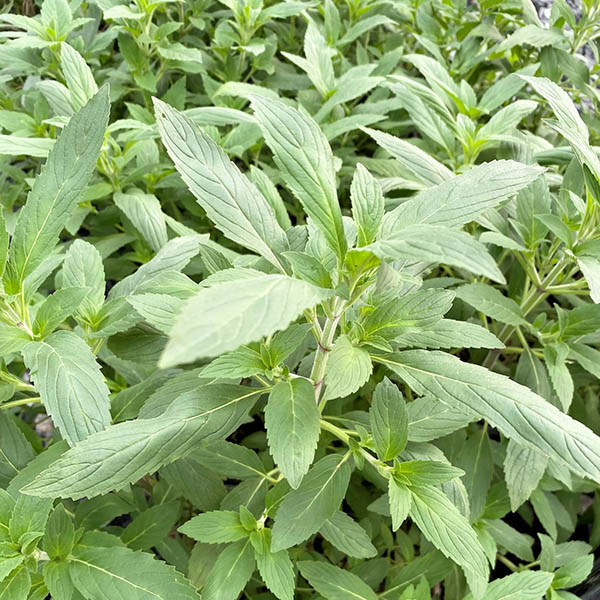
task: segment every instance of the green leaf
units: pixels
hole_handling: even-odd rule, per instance
[[[71,446],[85,439],[91,434],[101,431],[110,423],[109,392],[100,369],[90,348],[80,337],[69,331],[57,331],[40,342],[32,342],[23,349],[25,363],[29,369],[43,403],[64,437]]]
[[[423,289],[398,297],[394,296],[375,306],[374,310],[368,313],[361,325],[367,336],[380,335],[388,339],[392,339],[409,329],[418,327],[423,328],[429,327],[440,321],[445,313],[451,308],[455,293],[445,290]]]
[[[451,227],[461,226],[475,219],[486,211],[525,187],[540,175],[542,171],[539,167],[525,165],[514,161],[500,160],[476,166],[464,173],[428,189],[403,203],[384,217],[381,235],[386,237],[408,226],[421,223]]]
[[[409,423],[408,428],[408,440],[415,442],[427,442],[447,435],[468,425],[475,417],[441,402],[431,395],[417,398],[408,404]]]
[[[203,377],[227,378],[231,379],[249,377],[264,372],[266,368],[260,353],[246,346],[240,346],[239,348],[218,357],[203,369],[202,373]]]
[[[486,427],[474,427],[463,445],[460,456],[456,463],[464,472],[462,479],[468,494],[470,507],[470,522],[480,517],[485,505],[492,480],[494,465],[490,443]]]
[[[336,179],[331,149],[325,137],[314,120],[310,117],[282,103],[253,95],[251,99],[251,104],[263,132],[265,140],[273,153],[276,162],[284,177],[284,181],[301,203],[306,213],[322,232],[329,246],[341,262],[346,251],[347,246],[336,189]]]
[[[318,593],[328,600],[347,600],[351,598],[358,600],[376,600],[377,596],[371,588],[355,574],[328,563],[315,561],[299,561],[297,565],[302,575]]]
[[[226,542],[233,542],[248,537],[248,531],[241,525],[239,513],[232,511],[210,511],[194,517],[179,528],[178,531],[198,541],[214,544]]]
[[[273,528],[272,551],[276,552],[302,542],[318,531],[327,520],[332,517],[339,508],[347,489],[351,472],[347,455],[331,454],[318,461],[308,472],[297,489],[288,492],[278,509]]]
[[[393,472],[395,479],[404,485],[413,486],[418,486],[439,485],[450,481],[455,478],[465,475],[464,471],[460,469],[436,460],[409,460],[396,463]]]
[[[377,550],[373,545],[367,532],[353,519],[343,511],[337,511],[320,528],[319,533],[336,548],[349,556],[357,558],[369,558],[377,555]]]
[[[295,276],[301,279],[319,287],[328,288],[332,287],[331,275],[319,260],[313,256],[305,252],[288,251],[283,254],[291,265],[293,269]]]
[[[265,422],[269,447],[275,463],[286,478],[292,488],[297,489],[312,463],[320,434],[320,414],[315,401],[315,393],[313,385],[308,379],[294,378],[276,384],[272,390],[265,411]]]
[[[554,122],[548,124],[567,139],[582,164],[588,166],[596,178],[600,177],[600,160],[589,144],[589,132],[575,105],[567,93],[557,84],[544,77],[533,77],[522,75],[519,76],[532,86],[543,98],[547,100],[558,119],[558,123]]]
[[[139,419],[110,426],[86,439],[70,450],[21,491],[35,496],[80,498],[102,494],[134,482],[141,477],[182,456],[202,440],[226,436],[237,428],[262,390],[226,384],[210,385],[179,396],[160,417]]]
[[[542,600],[552,582],[552,573],[540,571],[524,571],[509,575],[491,582],[488,586],[482,600]],[[472,596],[470,594],[466,600],[471,600]]]
[[[487,316],[506,324],[517,326],[526,324],[522,311],[518,304],[512,299],[504,295],[497,289],[489,285],[482,283],[472,283],[455,288],[456,297],[462,300]]]
[[[372,372],[372,364],[368,353],[365,349],[353,344],[349,337],[343,335],[338,337],[330,353],[325,376],[325,383],[326,387],[325,398],[329,400],[347,396],[355,392],[367,382]]]
[[[125,215],[142,235],[144,239],[156,253],[168,242],[166,222],[161,207],[160,201],[153,194],[144,194],[140,190],[134,189],[126,193],[115,193],[113,199],[116,205]]]
[[[397,531],[408,516],[412,502],[412,498],[411,493],[408,487],[402,483],[397,482],[393,475],[388,478],[388,488],[389,508],[392,521],[392,530]]]
[[[205,586],[202,591],[202,600],[235,600],[250,579],[255,567],[254,551],[249,539],[233,543],[220,553],[209,575]]]
[[[76,310],[75,314],[86,321],[91,322],[101,309],[104,302],[105,286],[105,278],[101,255],[93,245],[81,239],[77,239],[72,244],[66,254],[61,273],[62,281],[62,287],[71,287],[88,288],[88,293]]]
[[[59,289],[46,298],[38,308],[32,327],[33,333],[40,338],[44,338],[54,331],[63,321],[74,313],[83,301],[89,291],[87,288],[73,287]]]
[[[181,309],[184,303],[182,299],[166,294],[146,293],[148,294],[136,294],[127,298],[127,301],[144,320],[159,331],[168,334],[173,327],[177,314]]]
[[[428,186],[438,185],[455,176],[449,169],[415,145],[409,142],[384,132],[366,128],[362,129],[373,138],[380,146],[386,150],[405,167],[411,171],[418,180]]]
[[[120,537],[124,544],[133,550],[148,550],[153,547],[158,545],[171,531],[177,521],[179,514],[180,503],[177,501],[173,502],[159,504],[146,509],[134,518],[123,530]]]
[[[14,417],[3,410],[0,414],[0,486],[5,487],[19,472],[23,468],[33,459],[35,455],[31,446],[18,426]]]
[[[450,406],[486,420],[508,437],[520,444],[537,450],[545,455],[556,459],[578,475],[600,482],[600,439],[581,423],[566,415],[528,389],[501,375],[489,371],[477,365],[464,363],[455,357],[444,353],[416,350],[403,352],[380,360],[406,381],[416,391],[422,394],[429,393]]]
[[[250,182],[228,158],[221,148],[184,115],[158,99],[154,98],[155,112],[162,141],[181,176],[215,225],[229,238],[263,256],[279,269],[283,270],[278,254],[288,249],[287,237],[278,223],[272,208],[254,184]]]
[[[362,164],[358,162],[352,182],[350,191],[352,203],[352,210],[353,218],[356,224],[358,235],[357,246],[366,246],[375,240],[384,214],[384,202],[383,193],[380,185]]]
[[[293,600],[295,585],[295,575],[292,562],[286,549],[274,553],[270,551],[262,553],[255,552],[256,563],[259,571],[268,589],[280,600]]]
[[[224,441],[218,441],[204,447],[195,449],[191,456],[207,467],[224,476],[237,479],[242,479],[259,477],[263,477],[265,474],[264,466],[255,452],[244,446]]]
[[[410,488],[412,499],[409,514],[425,537],[446,556],[462,567],[466,574],[470,572],[478,579],[487,581],[488,573],[487,559],[475,532],[465,518],[451,501],[439,490],[432,486]]]
[[[400,347],[432,348],[436,349],[443,348],[504,348],[504,344],[493,334],[484,327],[465,321],[457,321],[449,319],[443,319],[425,329],[414,329],[406,331],[394,338],[393,342]]]
[[[392,460],[403,450],[406,445],[408,437],[408,414],[405,402],[400,391],[388,378],[384,378],[382,382],[377,385],[373,394],[373,398],[369,414],[371,429],[376,450],[380,459],[384,461]]]
[[[51,559],[64,559],[70,554],[75,544],[75,529],[71,518],[62,504],[59,504],[53,511],[48,520],[43,540],[43,546],[45,551]]]
[[[108,86],[104,86],[70,121],[60,136],[35,182],[25,205],[19,214],[10,250],[9,265],[4,277],[8,293],[20,293],[24,278],[31,273],[54,248],[67,219],[75,208],[93,172],[99,155],[107,124],[109,108]]]
[[[419,223],[414,225],[410,225],[383,235],[375,242],[365,247],[381,258],[403,261],[421,261],[444,264],[468,270],[475,274],[482,275],[501,283],[505,282],[504,276],[498,268],[494,260],[488,253],[485,246],[466,233],[443,226]]]
[[[190,583],[175,568],[155,559],[152,555],[141,552],[135,552],[127,548],[115,546],[109,548],[82,546],[77,546],[69,559],[69,574],[77,590],[88,600],[113,600],[120,597],[132,600],[198,600],[198,596]]]
[[[259,275],[244,281],[234,281],[222,283],[200,290],[196,296],[187,301],[177,318],[160,362],[162,368],[193,361],[202,357],[215,356],[266,336],[286,327],[306,309],[310,308],[328,296],[329,292],[302,281],[281,275]]]
[[[61,68],[66,81],[72,103],[77,110],[83,106],[97,93],[98,89],[91,70],[82,56],[71,46],[67,42],[62,42],[60,49]]]
[[[548,461],[548,457],[536,450],[519,444],[513,440],[509,440],[504,463],[504,467],[505,477],[511,504],[511,509],[514,511],[526,501],[537,486],[545,471]]]
[[[140,267],[136,271],[113,286],[110,291],[109,298],[113,300],[131,295],[139,288],[149,284],[158,277],[169,273],[180,272],[187,266],[191,259],[199,253],[201,243],[205,240],[205,236],[197,235],[187,235],[169,240],[151,260]]]
[[[31,578],[28,569],[24,566],[19,566],[10,573],[0,584],[0,600],[27,600],[31,587]]]

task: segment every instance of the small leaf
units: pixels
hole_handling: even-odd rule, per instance
[[[238,541],[230,545],[220,553],[209,575],[205,586],[202,591],[202,600],[235,600],[250,579],[255,567],[254,551],[249,539]]]
[[[351,598],[358,600],[376,600],[377,596],[371,588],[355,574],[328,563],[315,561],[299,561],[297,565],[303,577],[308,580],[312,587],[321,595],[328,600],[347,600]]]
[[[179,528],[178,531],[198,541],[214,544],[225,542],[235,542],[248,536],[248,531],[241,525],[239,513],[232,511],[210,511],[194,517]]]
[[[392,520],[392,530],[397,531],[408,516],[412,502],[412,497],[409,488],[405,485],[396,481],[394,477],[390,475],[388,482],[388,492],[390,513]]]
[[[326,456],[313,465],[297,489],[288,492],[278,509],[273,528],[272,552],[288,548],[305,540],[318,531],[321,527],[338,509],[345,495],[350,477],[351,469],[345,456],[338,454],[332,454]]]
[[[326,390],[325,398],[329,400],[347,396],[355,392],[367,382],[372,372],[372,364],[368,353],[365,349],[355,345],[347,336],[339,336],[336,341],[331,351],[325,377]]]
[[[384,202],[383,193],[379,184],[361,163],[358,163],[352,182],[350,191],[352,202],[352,212],[358,233],[358,246],[366,246],[376,239],[383,216],[384,212]]]
[[[265,422],[269,447],[276,464],[284,475],[292,488],[297,489],[312,463],[320,434],[320,414],[315,403],[315,392],[312,382],[302,378],[295,378],[275,384],[272,390],[265,411]]]
[[[369,413],[371,428],[374,442],[379,458],[384,461],[392,460],[403,450],[406,445],[408,437],[408,414],[404,400],[396,385],[385,377],[382,382],[378,384],[374,391],[372,403]]]

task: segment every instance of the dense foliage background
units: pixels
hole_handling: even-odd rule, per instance
[[[537,9],[529,0],[330,0],[320,1],[204,0],[28,0],[2,3],[0,19],[0,272],[4,274],[0,313],[0,599],[305,599],[576,599],[600,542],[600,421],[599,406],[600,348],[600,163],[597,152],[599,2],[588,0],[573,8],[564,0]]]

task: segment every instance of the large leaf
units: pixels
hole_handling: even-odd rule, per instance
[[[376,600],[377,594],[358,576],[348,571],[328,563],[315,561],[302,561],[298,563],[298,567],[303,577],[308,580],[312,587],[321,595],[328,600]]]
[[[303,541],[318,531],[324,523],[336,513],[345,495],[350,478],[351,470],[346,457],[340,454],[331,454],[318,461],[309,471],[298,488],[288,493],[278,508],[273,528],[272,551],[276,551],[287,548]]]
[[[26,203],[19,214],[11,246],[9,264],[4,278],[8,293],[18,293],[25,277],[31,273],[53,249],[68,217],[75,208],[92,174],[101,149],[108,120],[109,106],[108,86],[104,86],[68,123],[50,153],[48,159],[35,181]]]
[[[445,555],[461,566],[467,574],[472,572],[478,579],[487,580],[488,572],[487,559],[474,531],[468,522],[451,501],[438,489],[432,486],[411,488],[412,500],[409,513],[425,537],[429,540]]]
[[[523,571],[509,575],[491,582],[486,590],[482,600],[542,600],[552,582],[553,574],[542,571]],[[472,596],[470,595],[464,600],[472,600]]]
[[[422,223],[400,228],[393,232],[388,232],[366,248],[381,258],[389,258],[395,260],[420,261],[445,264],[469,270],[473,273],[483,275],[501,283],[505,282],[504,276],[498,268],[493,258],[488,253],[485,246],[466,233],[443,226]]]
[[[237,428],[262,390],[227,384],[217,384],[213,386],[206,386],[180,396],[161,416],[120,423],[91,436],[70,450],[22,490],[26,494],[45,497],[65,497],[78,498],[102,494],[122,487],[184,455],[196,444],[202,440],[224,437]]]
[[[181,176],[215,225],[229,238],[267,258],[271,263],[283,270],[278,254],[288,249],[286,234],[278,223],[273,210],[256,186],[250,182],[228,158],[222,149],[206,134],[184,115],[155,97],[155,111],[160,134],[169,154]]]
[[[92,434],[103,430],[110,422],[109,390],[91,349],[78,335],[68,331],[57,331],[39,342],[30,342],[23,350],[23,356],[44,405],[63,436],[71,446]]]
[[[566,415],[529,389],[503,376],[476,365],[461,362],[458,358],[441,352],[416,350],[403,352],[380,359],[419,393],[432,395],[443,402],[468,414],[485,419],[505,435],[522,445],[529,447],[557,460],[579,475],[600,482],[600,438],[581,423]]]
[[[250,279],[222,283],[203,289],[186,303],[176,320],[160,363],[162,368],[193,361],[202,357],[215,356],[261,338],[278,330],[284,329],[306,309],[313,306],[328,296],[330,292],[300,280],[281,275],[259,275]]]
[[[310,117],[282,103],[257,96],[252,96],[251,103],[264,134],[266,141],[273,153],[276,162],[283,174],[285,182],[302,204],[306,213],[323,233],[328,243],[340,260],[345,253],[347,246],[336,189],[336,179],[331,149],[325,137],[314,120]]]
[[[530,166],[508,160],[502,160],[483,164],[475,167],[465,173],[426,190],[401,205],[386,215],[382,227],[382,233],[385,237],[412,224],[424,223],[451,227],[464,225],[507,198],[515,194],[540,175],[541,171],[540,167]]]
[[[297,488],[312,463],[319,438],[320,430],[320,414],[316,405],[314,388],[312,383],[306,379],[300,378],[294,378],[288,381],[283,381],[276,384],[270,394],[268,403],[265,409],[265,421],[270,452],[273,456],[276,464],[293,488]]]
[[[77,590],[88,600],[114,600],[118,598],[126,598],[130,600],[198,600],[198,596],[192,585],[174,568],[154,558],[151,554],[133,551],[123,547],[99,547],[81,546],[75,548],[69,560],[69,574]]]

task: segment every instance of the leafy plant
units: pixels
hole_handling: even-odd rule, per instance
[[[600,423],[598,415],[600,264],[598,225],[600,166],[596,145],[596,65],[579,59],[597,40],[598,7],[588,2],[577,17],[564,1],[555,1],[548,23],[540,21],[532,4],[415,2],[136,2],[46,0],[34,15],[24,3],[0,15],[5,27],[0,53],[0,151],[3,163],[0,235],[0,598],[58,600],[136,598],[212,600],[322,598],[569,600],[591,571],[599,537]]]

